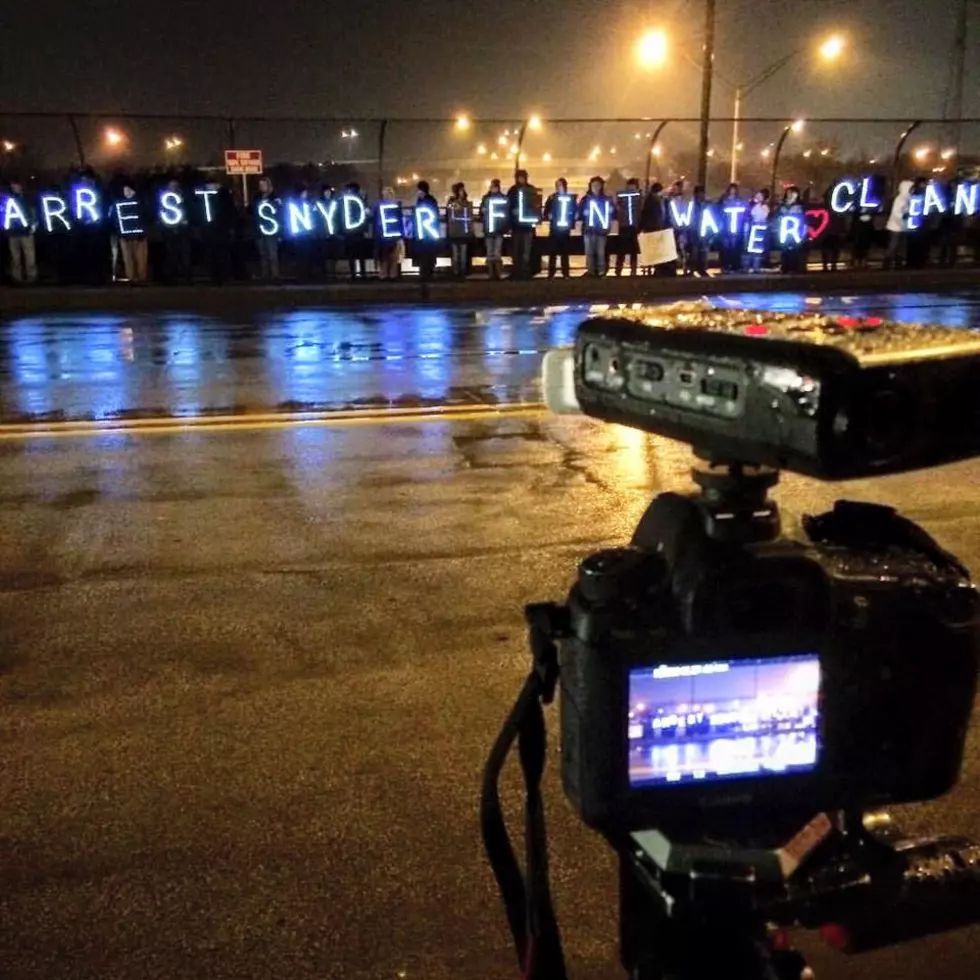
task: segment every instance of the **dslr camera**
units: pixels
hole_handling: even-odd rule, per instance
[[[887,506],[839,500],[829,513],[803,518],[801,532],[785,537],[772,491],[783,468],[830,481],[911,470],[980,455],[980,336],[961,331],[841,317],[784,315],[713,309],[698,305],[605,314],[581,324],[574,349],[547,354],[543,382],[548,406],[690,442],[700,462],[692,471],[697,493],[663,493],[650,504],[629,544],[585,557],[565,603],[528,606],[534,669],[528,683],[542,703],[559,693],[562,785],[583,823],[601,832],[620,856],[621,959],[632,977],[800,977],[803,960],[773,937],[775,927],[837,925],[848,949],[871,948],[980,919],[980,848],[964,838],[907,839],[877,808],[934,799],[957,783],[975,696],[980,649],[980,598],[964,565],[918,526]],[[514,932],[523,967],[532,951],[552,978],[564,970],[547,888],[543,819],[530,806],[528,858],[528,930]],[[538,727],[521,721],[532,697],[527,688],[510,722],[527,774],[537,769]],[[484,789],[485,841],[495,871],[500,868],[489,776],[508,736],[506,727],[490,762]]]

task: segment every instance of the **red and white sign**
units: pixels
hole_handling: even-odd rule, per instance
[[[246,150],[234,149],[225,151],[226,172],[230,175],[257,175],[263,173],[263,155],[261,150]]]

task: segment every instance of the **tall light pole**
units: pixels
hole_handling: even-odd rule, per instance
[[[747,96],[803,53],[805,49],[799,48],[776,61],[756,76],[745,83],[735,87],[730,177],[731,182],[737,182],[738,148],[740,140],[739,123],[744,102]],[[825,39],[818,49],[819,57],[826,62],[836,61],[843,52],[846,43],[843,36],[834,34]]]
[[[698,161],[698,184],[706,186],[712,87],[714,63],[716,0],[705,0],[705,17],[702,74],[701,109]]]
[[[770,195],[771,200],[775,200],[775,189],[778,173],[778,167],[781,154],[785,141],[791,132],[798,133],[803,129],[804,123],[801,118],[785,126],[776,145],[773,157],[771,178]]]

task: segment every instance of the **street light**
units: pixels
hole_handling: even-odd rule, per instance
[[[464,114],[461,114],[456,117],[455,126],[458,131],[467,131],[470,127],[470,120],[468,116]]]
[[[548,163],[552,161],[552,154],[549,152],[545,152],[542,158],[544,162]]]
[[[657,69],[663,67],[667,60],[668,42],[666,34],[663,30],[658,29],[649,31],[642,35],[637,43],[637,59],[642,68]]]
[[[956,154],[956,150],[951,148],[943,150],[940,156],[943,161],[948,161],[952,159]]]
[[[744,102],[747,96],[803,53],[805,49],[799,48],[773,63],[762,72],[744,84],[735,87],[735,98],[733,116],[733,130],[730,180],[734,183],[737,179],[737,171],[739,140],[739,122]],[[819,55],[823,61],[833,62],[839,59],[846,46],[846,40],[840,35],[830,35],[818,48]]]
[[[165,149],[168,151],[173,151],[178,149],[184,145],[184,140],[178,136],[174,135],[165,139]]]
[[[920,146],[914,153],[915,159],[920,162],[924,161],[931,154],[931,149],[927,146]]]
[[[16,144],[14,142],[4,139],[0,145],[4,153],[8,154],[13,153],[16,148]]]
[[[773,153],[770,195],[773,199],[775,195],[775,187],[777,179],[777,174],[780,156],[785,142],[790,133],[800,133],[804,127],[804,120],[798,119],[784,127]]]
[[[476,151],[478,155],[486,155],[487,151],[486,145],[481,143],[477,147]]]
[[[126,138],[124,134],[115,128],[110,127],[105,130],[104,136],[106,144],[112,148],[116,148],[120,146],[124,143]]]
[[[542,127],[542,121],[539,115],[533,113],[529,118],[526,125],[531,131],[540,131]]]
[[[529,128],[534,131],[540,131],[542,127],[542,121],[540,116],[536,114],[532,114],[522,123],[517,131],[517,142],[511,149],[511,153],[515,159],[515,182],[517,173],[520,168],[521,156],[524,140],[526,133]]]

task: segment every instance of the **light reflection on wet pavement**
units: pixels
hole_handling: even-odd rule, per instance
[[[0,422],[199,416],[264,412],[326,411],[343,408],[496,405],[539,400],[539,360],[547,348],[569,344],[590,307],[582,305],[528,309],[384,308],[361,310],[303,310],[287,313],[262,313],[242,322],[180,312],[126,315],[72,314],[16,318],[0,325]],[[816,297],[788,293],[734,294],[712,298],[715,304],[785,311],[818,310],[980,329],[980,292]]]

